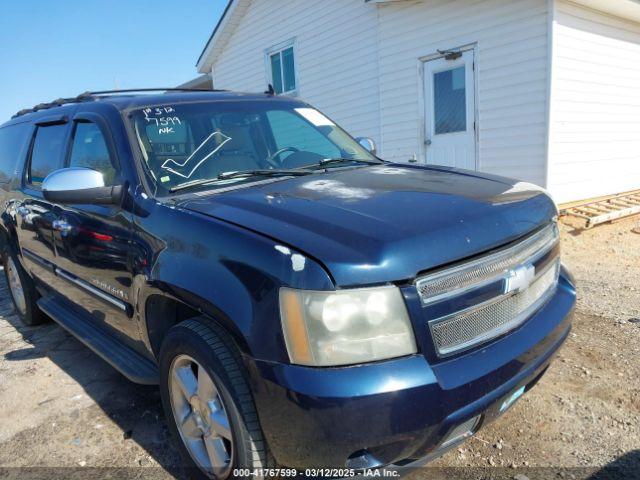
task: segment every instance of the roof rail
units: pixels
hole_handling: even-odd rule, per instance
[[[41,103],[35,106],[30,109],[24,109],[19,111],[14,115],[10,118],[15,118],[26,114],[35,112],[46,109],[60,106],[71,103],[77,103],[85,100],[85,98],[81,98],[79,97],[65,98],[60,98],[48,103]]]
[[[61,98],[48,103],[42,103],[37,105],[30,109],[24,109],[19,111],[10,118],[15,118],[26,114],[31,113],[72,103],[78,103],[86,101],[95,100],[102,95],[121,94],[141,92],[218,92],[226,90],[206,89],[182,88],[151,88],[129,89],[115,90],[93,91],[87,91],[75,97],[67,98]]]
[[[151,88],[129,89],[112,90],[96,91],[91,91],[85,92],[78,97],[101,95],[116,94],[124,93],[147,92],[153,92],[157,91],[164,92],[213,92],[227,91],[226,90],[210,89],[187,88],[172,87],[167,88]]]

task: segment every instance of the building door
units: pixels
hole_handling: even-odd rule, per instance
[[[475,101],[474,60],[474,50],[468,50],[459,54],[445,56],[424,62],[425,98],[425,139],[427,164],[434,164],[476,170]]]

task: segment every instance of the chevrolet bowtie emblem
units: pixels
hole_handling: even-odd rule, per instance
[[[535,267],[532,265],[523,265],[511,270],[508,274],[505,283],[504,293],[518,293],[528,288],[534,280],[535,274]]]

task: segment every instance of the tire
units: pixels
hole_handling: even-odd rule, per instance
[[[35,287],[34,281],[23,268],[16,255],[11,247],[7,247],[2,257],[6,282],[16,314],[24,325],[29,326],[34,326],[39,325],[48,321],[48,317],[41,311],[36,302],[40,297]],[[17,298],[19,294],[16,290],[16,284],[19,284],[24,300],[22,301]]]
[[[247,374],[241,361],[239,351],[232,339],[222,328],[209,319],[199,317],[182,322],[170,329],[163,342],[160,353],[160,387],[162,401],[169,428],[177,443],[183,462],[183,466],[191,478],[232,478],[235,469],[250,469],[273,468],[275,464],[268,448],[259,424],[257,413],[247,379]],[[228,464],[211,461],[221,457],[210,454],[213,441],[227,451]],[[220,428],[223,423],[211,419],[220,418],[220,410],[227,416],[230,432]],[[205,372],[213,384],[217,397],[207,394],[211,389],[201,375]],[[223,431],[229,438],[219,435],[217,431]],[[206,465],[206,456],[211,464]],[[194,432],[194,424],[199,426]],[[195,383],[189,372],[195,377]],[[184,386],[190,385],[196,389]]]

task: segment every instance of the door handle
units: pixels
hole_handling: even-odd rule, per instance
[[[431,139],[427,139],[423,142],[426,143],[424,144],[428,146],[432,144],[432,140]]]
[[[52,226],[53,230],[61,232],[69,232],[74,228],[64,220],[55,220],[52,222]]]

